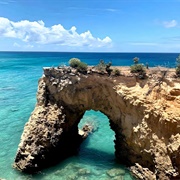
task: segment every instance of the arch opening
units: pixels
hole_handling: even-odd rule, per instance
[[[82,129],[84,125],[88,124],[89,125],[93,127],[92,131],[86,139],[82,142],[78,155],[81,162],[79,162],[86,166],[85,167],[89,169],[93,172],[90,176],[90,178],[93,174],[99,174],[99,176],[94,177],[95,179],[104,178],[104,179],[109,178],[113,178],[126,179],[130,180],[134,179],[124,165],[123,165],[118,162],[117,161],[115,157],[115,140],[116,136],[114,131],[111,126],[111,120],[103,113],[99,111],[89,110],[87,111],[86,111],[79,123],[78,126],[79,129]]]
[[[108,117],[99,111],[95,112],[97,111],[89,110],[91,111],[86,111],[83,117],[80,121],[77,128],[82,129],[84,125],[88,125],[92,127],[92,132],[90,132],[88,137],[84,140],[81,146],[80,153],[85,150],[84,149],[84,148],[88,150],[89,149],[93,149],[94,151],[98,150],[96,151],[102,152],[100,155],[101,156],[103,152],[106,153],[110,154],[111,155],[111,159],[114,159],[114,153],[115,151],[114,146],[115,132],[110,128],[109,121]],[[92,153],[89,151],[87,151],[87,153]]]

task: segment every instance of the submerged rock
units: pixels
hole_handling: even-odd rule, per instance
[[[80,168],[82,169],[79,169],[77,173],[79,173],[77,174],[81,176],[82,175],[89,175],[90,174],[90,170],[84,168]]]
[[[93,129],[92,125],[88,124],[84,125],[81,130],[80,128],[78,133],[80,134],[78,135],[81,135],[83,139],[87,138],[90,133],[92,133]]]
[[[125,170],[118,168],[114,168],[110,170],[109,170],[106,172],[108,176],[112,177],[121,176],[125,175]]]

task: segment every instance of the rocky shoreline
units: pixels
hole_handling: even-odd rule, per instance
[[[93,68],[89,69],[87,74],[82,74],[78,72],[73,68],[67,67],[61,68],[44,68],[44,73],[38,84],[37,103],[34,110],[25,126],[18,149],[14,165],[18,169],[25,172],[32,173],[36,172],[57,162],[77,152],[81,139],[78,133],[78,125],[86,110],[98,110],[104,113],[109,119],[111,128],[115,133],[115,150],[116,159],[130,168],[137,178],[142,179],[160,179],[164,180],[180,178],[180,80],[174,77],[172,70],[156,69],[148,70],[147,78],[142,80],[138,78],[135,74],[131,74],[127,69],[121,72],[121,76],[109,76],[105,73],[103,74],[93,70]],[[165,75],[163,71],[167,71]]]

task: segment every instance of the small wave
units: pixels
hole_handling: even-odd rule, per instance
[[[2,101],[0,102],[8,100],[8,98],[4,97],[0,97],[0,101]],[[3,105],[4,105],[4,104],[3,103]]]
[[[19,110],[20,109],[11,109],[11,112],[15,112]]]
[[[11,90],[15,90],[15,88],[13,87],[2,87],[4,88],[0,88],[0,91],[4,91],[5,90],[10,91]]]

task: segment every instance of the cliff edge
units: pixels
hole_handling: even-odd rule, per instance
[[[39,80],[37,96],[37,103],[34,110],[25,126],[18,149],[14,165],[18,169],[25,172],[32,173],[57,162],[77,152],[80,144],[81,138],[78,132],[78,125],[86,110],[102,111],[109,119],[111,129],[115,132],[115,154],[118,161],[128,166],[136,177],[140,179],[150,179],[148,180],[159,179],[165,180],[172,179],[180,179],[180,84],[180,80],[173,77],[171,72],[167,72],[156,70],[152,70],[148,72],[148,78],[143,80],[138,79],[138,77],[134,75],[126,73],[120,76],[109,76],[106,74],[100,74],[92,69],[86,74],[77,73],[75,69],[68,67],[61,68],[44,68],[44,74]]]

